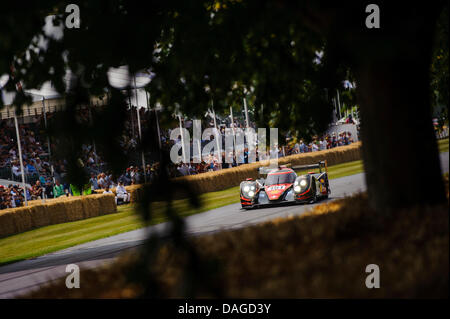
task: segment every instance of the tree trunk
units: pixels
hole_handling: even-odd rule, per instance
[[[431,54],[433,27],[431,15],[427,18],[409,15],[410,25],[399,19],[397,27],[400,31],[391,32],[387,31],[378,33],[373,43],[368,43],[367,38],[359,43],[354,43],[353,48],[357,47],[361,48],[355,70],[357,82],[357,94],[361,115],[361,136],[363,144],[362,149],[365,168],[366,180],[371,207],[380,213],[403,207],[441,203],[446,201],[437,144],[431,118],[429,69]]]

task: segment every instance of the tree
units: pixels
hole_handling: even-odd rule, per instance
[[[349,65],[355,75],[357,83],[357,95],[361,118],[361,133],[363,144],[363,155],[370,205],[378,211],[382,212],[395,208],[444,202],[445,198],[436,141],[431,120],[429,81],[431,52],[433,41],[435,23],[443,3],[425,7],[399,6],[385,2],[380,6],[382,26],[380,29],[368,29],[361,27],[365,21],[353,18],[365,7],[357,4],[337,11],[340,19],[323,24],[323,28],[328,30],[330,40],[334,42],[331,46],[335,50],[329,54],[336,59],[333,63],[344,63]],[[424,181],[430,182],[434,186],[428,188],[423,186]]]

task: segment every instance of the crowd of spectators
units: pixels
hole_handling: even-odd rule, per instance
[[[347,131],[344,132],[327,134],[319,138],[315,136],[310,143],[306,143],[302,140],[292,142],[285,146],[276,146],[268,151],[271,159],[277,157],[279,158],[290,155],[330,149],[341,146],[348,145],[354,142],[354,140],[351,133]],[[231,152],[228,154],[222,153],[222,157],[220,160],[215,154],[207,154],[207,156],[203,156],[203,159],[201,163],[181,163],[176,165],[176,170],[172,169],[172,176],[182,176],[191,175],[233,167],[248,163],[250,154],[248,148],[244,148],[244,150],[240,152]],[[255,160],[259,162],[259,157],[258,146],[256,146],[255,153]],[[227,163],[225,158],[231,158],[233,163]],[[220,134],[224,135],[223,130]],[[208,141],[202,141],[202,144]],[[180,143],[180,139],[176,142]]]
[[[40,175],[51,175],[50,166],[48,160],[47,145],[43,143],[39,136],[39,130],[36,123],[30,123],[28,124],[22,124],[19,126],[19,130],[21,138],[22,154],[24,169],[27,174],[39,176]],[[8,125],[7,121],[2,121],[0,124],[0,170],[10,166],[13,179],[20,176],[20,167],[15,128],[13,125]]]
[[[342,132],[337,134],[335,133],[325,135],[320,138],[315,138],[309,143],[304,143],[302,139],[287,150],[287,155],[297,154],[301,153],[312,152],[323,150],[330,149],[341,146],[348,145],[354,142],[354,141],[350,132]]]

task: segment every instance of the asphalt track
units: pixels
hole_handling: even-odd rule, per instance
[[[0,267],[0,298],[13,298],[38,288],[54,280],[68,275],[65,271],[67,265],[75,263],[82,269],[99,267],[114,261],[115,257],[126,250],[139,247],[150,232],[157,232],[163,234],[167,229],[167,222],[149,227],[90,242],[36,258],[22,261]],[[246,211],[240,209],[240,203],[229,205],[185,218],[188,235],[199,235],[229,229],[239,228],[278,217],[286,217],[290,215],[300,215],[315,205],[314,204],[273,207]],[[364,174],[358,174],[331,180],[330,185],[332,192],[328,201],[344,197],[365,190]],[[443,172],[449,172],[449,152],[441,153],[441,163]],[[82,285],[82,277],[79,284]]]

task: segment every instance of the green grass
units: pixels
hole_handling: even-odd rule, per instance
[[[444,139],[438,140],[438,145],[440,153],[441,152],[448,152],[449,150],[449,139],[448,138]]]
[[[357,160],[359,161],[354,161],[335,165],[328,167],[328,175],[329,179],[331,179],[343,177],[352,175],[364,172],[363,161],[361,160]],[[305,174],[309,171],[301,170],[303,171],[296,171],[298,175],[299,174]],[[319,172],[317,168],[312,171]]]
[[[0,239],[0,265],[26,259],[32,258],[91,241],[107,237],[141,228],[146,226],[136,212],[133,205],[118,206],[118,213],[73,222],[48,226]],[[201,208],[196,209],[191,207],[187,199],[173,201],[173,208],[183,216],[188,216],[212,209],[239,202],[239,185],[222,191],[209,193],[200,195]],[[364,172],[363,164],[361,160],[328,167],[329,178],[332,179]],[[167,221],[164,212],[164,203],[154,203],[151,225]],[[449,139],[438,141],[440,152],[447,152]]]

